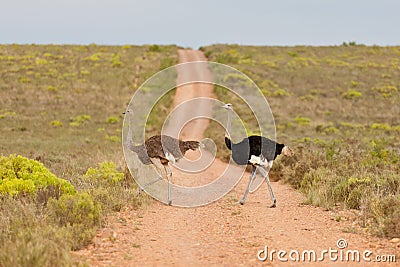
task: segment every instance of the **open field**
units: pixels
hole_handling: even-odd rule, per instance
[[[121,145],[122,114],[137,86],[159,70],[178,62],[178,48],[174,46],[80,46],[0,45],[0,52],[0,152],[2,156],[15,154],[38,160],[59,178],[70,181],[78,192],[55,200],[48,197],[60,197],[59,192],[44,191],[34,195],[26,193],[10,197],[6,193],[1,196],[0,219],[0,266],[49,266],[74,264],[69,251],[78,249],[90,243],[97,228],[102,227],[107,216],[127,205],[136,209],[149,199],[134,197],[136,185],[126,170]],[[355,234],[361,228],[372,234],[387,238],[400,237],[400,93],[400,47],[371,47],[350,45],[335,47],[247,47],[232,45],[215,45],[202,48],[209,60],[228,64],[241,70],[257,83],[268,100],[276,120],[277,140],[288,144],[296,150],[296,158],[276,162],[271,173],[271,178],[289,183],[304,194],[306,203],[324,207],[330,210],[353,209],[357,211],[356,226],[346,229]],[[172,95],[168,95],[156,108],[147,131],[152,134],[157,132],[166,112],[170,107]],[[236,97],[217,87],[214,92],[221,101],[233,103],[235,110],[245,119],[249,112]],[[233,221],[242,216],[252,216],[250,212],[231,206],[232,195],[228,195],[218,207],[227,217],[230,213]],[[206,136],[223,136],[223,128],[211,123]],[[217,143],[220,157],[227,160],[228,154],[222,143],[223,138],[213,138]],[[257,126],[249,120],[249,132]],[[76,219],[81,213],[91,220]],[[194,217],[197,210],[184,212]],[[338,215],[336,219],[339,223],[343,219]],[[203,224],[198,224],[199,232]]]
[[[90,45],[85,46],[29,45],[0,45],[0,127],[1,131],[0,146],[1,157],[15,154],[40,161],[53,173],[58,177],[70,181],[77,191],[81,193],[76,196],[66,197],[61,201],[45,205],[50,197],[60,197],[49,190],[30,195],[27,184],[24,192],[12,198],[5,195],[1,196],[0,221],[0,266],[64,266],[73,263],[69,253],[70,249],[78,249],[91,242],[97,228],[103,226],[106,215],[126,205],[137,207],[144,200],[135,198],[136,185],[126,170],[121,145],[122,114],[136,89],[146,79],[161,69],[177,63],[177,46],[130,46],[114,47]],[[163,119],[156,110],[164,108],[162,103],[156,106],[155,115],[151,117],[154,124]],[[4,181],[2,191],[21,190],[13,180],[7,188]],[[1,162],[3,167],[11,163],[4,158]],[[150,125],[148,132],[157,131],[154,125]],[[13,161],[15,172],[18,176],[17,161]],[[4,169],[0,169],[0,177],[5,180]],[[88,217],[93,218],[88,220],[73,219],[77,217]],[[24,169],[23,163],[18,163]]]
[[[274,167],[271,175],[280,177],[302,191],[306,197],[306,202],[330,209],[341,207],[361,210],[362,216],[360,224],[375,234],[392,237],[400,235],[400,105],[400,64],[399,59],[400,47],[381,47],[343,44],[345,45],[333,47],[252,47],[232,45],[215,45],[202,48],[209,60],[227,64],[236,68],[248,75],[259,87],[267,98],[274,116],[277,130],[277,140],[293,146],[296,152],[296,157]],[[249,109],[232,94],[227,94],[226,89],[219,88],[216,92],[221,100],[232,103],[236,111],[244,118],[250,114]],[[209,136],[213,136],[219,130],[217,125],[209,128]],[[257,125],[250,121],[248,126],[257,129]],[[217,147],[224,148],[223,139]],[[230,154],[222,153],[221,157],[227,158]]]

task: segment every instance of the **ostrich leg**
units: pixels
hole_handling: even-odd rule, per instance
[[[265,179],[267,183],[269,189],[270,195],[272,202],[270,208],[272,208],[276,207],[276,199],[273,192],[270,182],[268,174],[271,167],[270,166],[272,166],[272,161],[271,164],[269,166],[268,171],[267,171],[262,167],[261,166],[257,167],[257,168],[263,176]]]
[[[157,171],[158,176],[157,178],[147,183],[141,187],[140,185],[137,194],[139,195],[144,189],[153,184],[161,180],[162,180],[163,176],[163,165],[160,160],[159,158],[150,158],[150,159],[152,163],[155,167],[156,173]]]
[[[164,165],[165,170],[168,178],[168,200],[167,204],[170,205],[172,204],[171,193],[172,187],[171,189],[172,180],[171,182],[172,177],[172,173],[167,163],[166,165]]]
[[[242,198],[239,202],[239,204],[243,205],[244,204],[248,193],[251,185],[253,181],[256,174],[256,167],[254,166],[252,166],[252,172],[250,177],[249,178],[249,182],[247,186],[246,190]]]
[[[157,178],[152,181],[149,182],[141,187],[139,187],[138,192],[139,195],[144,189],[153,184],[159,181],[160,180],[162,180],[162,177],[158,172],[159,176]]]

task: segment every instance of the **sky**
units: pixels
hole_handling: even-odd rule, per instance
[[[400,0],[251,0],[245,1],[229,0],[147,0],[143,1],[135,0],[0,0],[0,43],[39,44],[99,44],[109,45],[176,44],[180,46],[194,48],[219,43],[250,45],[284,46],[303,45],[339,45],[345,42],[370,45],[400,45]]]

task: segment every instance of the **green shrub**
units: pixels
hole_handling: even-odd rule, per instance
[[[54,120],[50,122],[50,126],[51,125],[54,127],[62,127],[63,125],[63,123],[57,120]]]
[[[161,50],[162,50],[160,46],[156,44],[152,44],[154,45],[149,46],[148,51],[151,52],[161,52]]]
[[[400,230],[400,178],[393,162],[393,155],[387,148],[387,143],[377,140],[367,146],[363,146],[363,152],[357,151],[350,151],[336,142],[325,144],[326,153],[330,155],[325,158],[316,156],[309,158],[309,152],[296,155],[304,160],[295,163],[295,167],[285,171],[286,176],[285,181],[297,188],[300,183],[300,189],[305,196],[306,203],[330,209],[338,205],[346,208],[363,210],[363,227],[367,226],[371,231],[379,235],[389,237],[399,236]],[[382,169],[382,162],[392,167]],[[361,169],[359,162],[368,162]],[[354,158],[359,158],[355,163]]]
[[[215,61],[219,63],[226,64],[237,64],[240,59],[240,55],[238,51],[234,49],[229,49],[229,50],[219,53],[215,55]]]
[[[8,194],[14,196],[21,194],[28,195],[33,195],[39,191],[37,190],[45,190],[48,188],[57,191],[56,195],[65,194],[71,194],[75,193],[74,187],[66,180],[58,178],[53,174],[40,162],[20,156],[12,155],[8,157],[0,156],[0,194]]]
[[[347,208],[354,209],[359,209],[363,202],[366,202],[362,199],[372,191],[372,185],[371,178],[367,176],[368,177],[357,177],[341,178],[341,181],[334,188],[336,200],[345,204]]]
[[[276,90],[271,94],[276,97],[290,96],[290,93],[284,89],[280,88]]]
[[[114,124],[118,122],[119,122],[119,118],[115,116],[112,116],[108,118],[107,121],[108,124]]]
[[[340,130],[333,126],[329,126],[325,128],[324,131],[325,133],[330,134],[337,134],[339,131]]]
[[[70,121],[70,126],[72,126],[76,127],[82,125],[82,124],[87,122],[91,120],[91,119],[90,115],[83,114],[85,115],[79,115],[75,117],[71,117],[70,119],[71,123]]]
[[[310,120],[309,118],[297,116],[294,120],[298,125],[304,125],[302,126],[310,125]]]
[[[386,123],[383,124],[379,123],[374,123],[372,124],[371,124],[370,128],[373,129],[383,130],[390,131],[391,129],[390,125]]]
[[[330,208],[336,204],[337,200],[335,196],[334,187],[338,183],[339,177],[330,169],[325,167],[321,167],[316,169],[312,169],[304,175],[303,179],[300,186],[301,191],[305,194],[306,198],[306,203],[315,205],[327,208]]]
[[[122,67],[123,65],[123,64],[120,59],[120,55],[119,54],[115,54],[112,56],[111,63],[111,67]]]
[[[59,231],[59,227],[49,223],[47,219],[48,212],[45,205],[39,205],[32,199],[24,199],[24,201],[8,196],[2,196],[0,199],[0,258],[0,266],[72,266],[72,259],[70,256],[70,244],[69,235]]]
[[[58,91],[58,88],[54,86],[48,86],[46,89],[49,91]]]
[[[83,59],[84,61],[88,61],[95,62],[99,61],[101,56],[101,53],[97,53],[93,54],[90,56]]]
[[[37,227],[25,229],[18,229],[18,238],[14,238],[10,240],[6,240],[0,250],[0,266],[41,266],[45,267],[62,266],[74,266],[72,258],[69,252],[70,248],[66,239],[53,227],[48,226],[46,227]]]
[[[335,134],[339,133],[339,129],[338,129],[334,126],[331,124],[325,125],[319,124],[318,126],[317,124],[316,131],[319,132],[326,134]]]
[[[398,88],[396,86],[390,85],[383,85],[385,86],[380,86],[372,88],[372,90],[377,92],[381,94],[382,96],[386,98],[390,97],[394,94],[398,92]]]
[[[127,206],[132,198],[131,205],[137,207],[139,203],[135,203],[135,199],[132,192],[126,191],[124,187],[120,186],[98,186],[100,187],[93,188],[89,191],[94,200],[102,205],[102,208],[105,212],[120,211],[122,207]]]
[[[124,178],[124,173],[117,171],[113,162],[103,162],[98,165],[98,168],[89,168],[87,171],[83,176],[87,179],[92,179],[112,184],[115,183],[122,181]]]
[[[243,75],[236,73],[229,73],[224,76],[223,81],[226,83],[230,83],[230,84],[247,86],[251,85],[251,80],[250,80],[246,77]]]
[[[16,113],[14,112],[8,111],[6,112],[5,112],[1,114],[0,115],[0,119],[2,119],[8,117],[12,117],[16,115]]]
[[[389,142],[384,139],[376,139],[371,141],[367,144],[369,145],[368,150],[369,154],[365,157],[362,159],[362,163],[366,166],[375,166],[380,163],[385,163],[383,164],[389,165],[398,163],[399,159],[399,155],[394,151],[391,149],[389,149],[389,144],[387,143]]]
[[[176,59],[177,58],[169,57],[164,57],[160,59],[160,63],[159,70],[163,70],[164,69],[172,66],[178,63]]]
[[[372,191],[371,184],[372,184],[370,176],[361,178],[357,177],[345,177],[341,176],[331,168],[321,167],[317,169],[312,169],[304,175],[304,177],[301,183],[301,189],[305,195],[307,203],[327,208],[331,208],[337,204],[344,204],[346,208],[355,209],[359,209],[364,202],[364,198]]]
[[[50,211],[50,217],[60,226],[66,228],[66,232],[72,235],[72,249],[78,249],[85,245],[88,245],[91,241],[95,234],[97,227],[100,226],[102,210],[101,205],[93,200],[92,196],[87,193],[78,193],[74,195],[63,195],[58,200],[54,199],[50,199],[48,203],[48,207]]]
[[[48,63],[49,62],[45,59],[40,58],[36,58],[35,61],[36,65],[47,65]]]
[[[349,89],[348,91],[343,93],[342,96],[346,99],[357,99],[362,97],[362,93],[358,91],[353,89]]]

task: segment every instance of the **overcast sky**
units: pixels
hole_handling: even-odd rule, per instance
[[[116,45],[123,44],[177,44],[181,46],[196,48],[200,46],[218,43],[232,43],[254,45],[335,45],[350,41],[370,45],[400,45],[400,0],[251,0],[247,1],[223,0],[149,0],[145,1],[133,0],[0,0],[0,43],[75,44],[88,44],[92,43]]]

